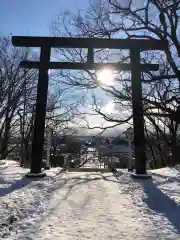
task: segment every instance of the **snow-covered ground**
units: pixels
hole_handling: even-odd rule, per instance
[[[8,161],[4,164],[0,165],[0,239],[18,240],[27,239],[48,240],[46,239],[83,240],[89,239],[96,240],[120,239],[129,240],[135,239],[139,240],[154,239],[180,239],[180,172],[178,169],[166,168],[152,171],[153,180],[149,180],[139,181],[132,179],[126,171],[121,170],[115,175],[110,172],[103,173],[81,172],[63,172],[62,169],[58,168],[47,171],[47,177],[37,180],[25,179],[24,174],[29,170],[20,168],[14,161]]]

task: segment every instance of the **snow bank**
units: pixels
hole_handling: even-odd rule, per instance
[[[31,179],[25,177],[25,174],[30,170],[21,168],[18,165],[15,161],[7,160],[5,165],[0,166],[0,239],[7,237],[7,239],[11,239],[9,235],[12,233],[12,239],[18,239],[18,237],[14,237],[20,232],[29,227],[31,222],[39,216],[45,214],[46,209],[48,205],[48,202],[51,196],[51,191],[52,183],[55,181],[56,175],[62,170],[59,168],[48,171],[48,176],[42,179],[31,180]]]

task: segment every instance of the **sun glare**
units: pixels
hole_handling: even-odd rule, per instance
[[[99,83],[104,85],[111,86],[113,85],[113,74],[111,70],[102,70],[98,72],[97,75],[97,79],[99,82]]]

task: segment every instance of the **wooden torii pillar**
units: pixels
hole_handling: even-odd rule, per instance
[[[41,172],[41,167],[44,139],[45,121],[48,85],[48,69],[67,69],[90,70],[94,70],[109,69],[116,70],[131,71],[132,75],[131,79],[132,81],[132,96],[133,116],[134,132],[135,154],[136,175],[140,177],[146,175],[146,164],[145,147],[144,126],[142,98],[141,72],[152,71],[156,71],[159,69],[159,65],[155,64],[140,64],[140,52],[144,50],[166,50],[168,45],[166,41],[155,40],[121,39],[111,39],[89,38],[68,38],[64,37],[60,38],[56,37],[26,37],[12,36],[12,45],[20,47],[40,47],[40,61],[22,61],[19,66],[26,68],[34,68],[39,69],[39,74],[36,104],[36,112],[34,126],[34,130],[32,146],[32,157],[31,172],[26,176],[33,177],[38,177],[46,175]],[[84,48],[88,49],[87,63],[78,62],[74,63],[70,62],[50,62],[51,49],[52,47],[67,48]],[[129,63],[94,63],[94,58],[93,49],[102,49],[104,48],[113,49],[129,49],[131,62]]]

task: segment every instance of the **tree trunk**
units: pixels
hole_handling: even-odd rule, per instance
[[[29,139],[30,138],[25,138],[24,141],[24,160],[23,165],[24,167],[28,167],[29,169],[31,162],[31,145]]]
[[[1,153],[1,159],[5,159],[7,157],[8,153],[8,146],[9,134],[10,130],[11,118],[8,118],[7,113],[5,121],[5,130],[3,136],[1,148],[0,155]]]
[[[20,163],[20,167],[23,167],[24,163],[25,154],[24,153],[24,138],[22,135],[21,144],[21,154]]]
[[[172,156],[171,160],[171,164],[174,165],[179,162],[178,150],[177,141],[177,130],[178,126],[176,123],[175,126],[172,122],[171,135],[171,155],[172,153],[171,157]]]

